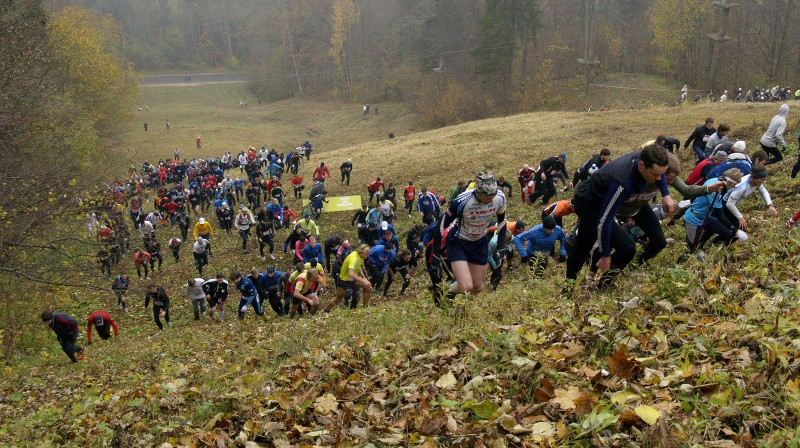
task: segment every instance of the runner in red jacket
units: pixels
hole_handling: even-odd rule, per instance
[[[326,166],[324,162],[321,162],[319,166],[316,167],[314,171],[312,176],[314,180],[319,180],[320,182],[324,182],[326,176],[331,179],[331,172],[328,166]]]
[[[88,319],[87,326],[87,340],[88,344],[92,344],[92,325],[94,325],[101,338],[105,340],[110,338],[110,331],[113,327],[115,337],[118,337],[118,326],[109,314],[102,309],[91,314]]]

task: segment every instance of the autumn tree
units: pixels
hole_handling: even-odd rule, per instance
[[[334,0],[332,14],[332,24],[329,53],[335,65],[340,78],[347,89],[349,89],[351,81],[349,48],[348,46],[350,38],[350,29],[359,19],[360,14],[359,9],[353,0]]]
[[[6,350],[10,349],[25,327],[22,316],[46,304],[39,300],[33,302],[29,295],[45,284],[55,295],[63,285],[83,285],[77,266],[86,255],[96,252],[84,227],[75,225],[84,218],[76,200],[100,181],[110,177],[97,163],[104,155],[104,147],[127,117],[123,111],[130,110],[136,88],[136,77],[121,54],[118,30],[111,19],[79,8],[69,9],[56,16],[49,15],[37,0],[2,3],[0,14],[0,85],[0,173],[0,295],[3,299],[0,315],[14,331],[4,338]]]
[[[649,20],[653,34],[652,42],[655,50],[655,60],[656,66],[659,70],[676,78],[685,78],[685,82],[698,82],[703,79],[705,63],[708,56],[706,49],[708,45],[705,33],[713,29],[714,19],[713,9],[710,2],[698,2],[694,0],[654,0],[648,11]]]

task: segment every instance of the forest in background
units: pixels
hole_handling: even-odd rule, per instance
[[[50,0],[55,10],[76,4],[114,17],[120,26],[127,56],[139,71],[191,71],[217,69],[250,72],[255,81],[254,95],[273,100],[297,94],[315,98],[338,98],[367,102],[399,100],[414,104],[418,112],[433,114],[439,109],[459,112],[454,116],[420,118],[432,125],[444,125],[483,117],[547,108],[555,81],[584,75],[586,66],[578,63],[579,58],[589,62],[595,79],[602,81],[604,74],[620,72],[665,76],[696,90],[746,88],[778,84],[795,86],[800,65],[800,35],[789,31],[800,13],[799,0],[744,0],[731,7],[732,1],[668,0],[166,0],[136,1],[131,0]]]

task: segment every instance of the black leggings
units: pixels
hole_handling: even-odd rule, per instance
[[[266,296],[269,303],[271,307],[276,314],[280,316],[284,315],[284,303],[283,305],[278,289],[267,289],[266,292]]]
[[[160,313],[163,309],[166,312],[164,317],[166,322],[168,323],[170,322],[169,309],[169,304],[165,302],[163,306],[153,305],[153,314],[154,320],[159,329],[163,329],[163,325],[160,319]]]
[[[399,276],[403,281],[400,293],[400,295],[404,295],[405,291],[410,284],[410,279],[406,281],[405,277],[409,272],[407,267],[405,267],[395,272],[391,269],[389,269],[386,275],[386,282],[383,293],[384,296],[388,294],[389,289],[394,281],[394,276]]]
[[[792,170],[791,177],[793,179],[796,177],[798,172],[800,172],[800,136],[798,136],[798,159],[794,166]]]
[[[106,340],[110,338],[110,334],[111,326],[107,323],[99,326],[95,326],[96,329],[99,336],[104,340]]]
[[[767,161],[765,165],[768,165],[779,162],[783,159],[783,155],[781,151],[776,147],[772,147],[766,146],[762,143],[761,144],[762,149],[766,152],[771,156]]]
[[[156,259],[158,262],[158,268],[160,271],[162,264],[163,260],[161,255],[159,254],[161,253],[151,253],[150,265],[150,269],[151,271],[155,271],[155,267]]]
[[[60,341],[62,349],[64,352],[70,359],[73,363],[78,362],[74,354],[82,351],[81,347],[77,345],[77,332],[74,334],[61,339]]]
[[[537,180],[536,184],[536,188],[534,192],[529,197],[529,201],[532,205],[540,196],[542,199],[542,204],[546,204],[552,197],[556,195],[556,189],[552,178],[548,178],[542,181],[541,179]]]
[[[578,227],[578,235],[575,240],[574,246],[567,262],[567,279],[576,279],[578,274],[588,259],[597,238],[598,224],[602,210],[592,204],[585,204],[581,201],[575,201],[576,211],[580,219]],[[648,241],[644,248],[640,261],[644,262],[656,256],[667,244],[659,220],[648,204],[641,207],[633,219],[647,237]],[[611,257],[611,268],[620,271],[624,269],[636,255],[636,243],[633,237],[616,222],[612,222],[611,241],[611,246],[614,251]]]
[[[274,245],[272,237],[267,237],[269,238],[259,239],[259,248],[260,254],[263,258],[264,256],[264,249],[268,244],[269,248],[269,253],[272,254],[274,250]]]

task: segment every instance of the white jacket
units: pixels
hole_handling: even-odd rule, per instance
[[[750,184],[750,175],[748,174],[742,178],[742,181],[729,191],[728,191],[723,199],[725,205],[732,215],[738,219],[742,218],[742,213],[738,210],[737,205],[741,200],[750,195],[753,191],[757,189],[762,197],[767,206],[772,205],[770,194],[763,184],[756,187]]]

